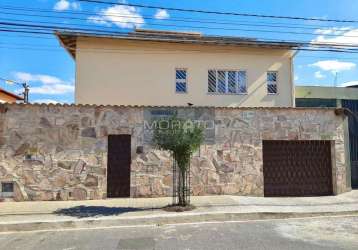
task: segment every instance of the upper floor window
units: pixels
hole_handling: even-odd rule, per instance
[[[246,71],[218,70],[208,70],[208,92],[211,93],[234,94],[242,94],[247,93],[246,78]]]
[[[187,70],[185,69],[176,69],[176,82],[175,80],[176,88],[176,92],[179,93],[186,93],[187,91]]]
[[[277,94],[277,72],[271,71],[269,72],[267,72],[267,90],[268,94]]]

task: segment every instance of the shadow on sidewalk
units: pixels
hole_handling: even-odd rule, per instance
[[[150,209],[133,208],[127,207],[116,207],[96,206],[78,206],[74,207],[61,209],[56,210],[54,213],[58,215],[70,216],[80,218],[96,217],[105,216],[112,216],[119,215],[124,213],[131,212],[150,210]]]

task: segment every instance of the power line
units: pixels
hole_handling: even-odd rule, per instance
[[[53,34],[50,34],[48,35],[52,37],[47,37],[39,35],[37,36],[17,34],[11,34],[13,33],[7,34],[2,34],[4,33],[0,34],[0,36],[7,37],[11,38],[16,37],[33,38],[37,39],[50,40],[55,40],[55,37],[53,37]]]
[[[299,29],[309,30],[313,30],[329,28],[329,26],[325,27],[320,26],[310,27],[299,26],[281,25],[276,24],[272,23],[265,24],[261,22],[262,23],[246,22],[221,22],[209,21],[193,20],[175,19],[171,18],[170,20],[161,20],[162,23],[163,21],[178,22],[199,23],[214,24],[230,25],[241,26],[264,27],[278,28]],[[31,14],[22,13],[20,14],[16,13],[12,13],[0,11],[0,13],[8,15],[22,16],[41,17],[51,18],[56,19],[77,20],[88,21],[88,18],[60,16],[43,15]],[[137,19],[139,18],[135,16],[123,15],[103,15],[105,16],[124,17],[128,17]],[[156,18],[148,17],[143,16],[142,18],[145,20],[149,19],[150,20],[157,20]],[[113,20],[110,22],[117,23],[125,23],[122,21],[117,21]],[[138,24],[142,24],[140,21]],[[132,23],[137,23],[135,22],[129,22]],[[79,12],[75,14],[80,14]]]
[[[23,98],[24,103],[28,103],[29,99],[29,85],[25,82],[21,83],[16,81],[11,80],[1,77],[0,76],[0,80],[2,80],[6,83],[11,82],[12,84],[16,84],[23,87],[24,89],[23,96],[24,94],[24,100]]]
[[[74,27],[53,26],[43,25],[30,24],[26,23],[27,24],[18,23],[0,22],[0,25],[4,25],[6,29],[23,29],[23,27],[28,27],[35,30],[53,31],[54,30],[62,30],[66,31],[66,29],[68,29],[72,32],[77,32],[82,33],[84,31],[91,31],[108,34],[109,35],[126,35],[130,34],[128,32],[116,31],[99,30],[95,29],[77,29]],[[339,43],[333,44],[327,44],[329,43],[323,45],[349,46],[357,46],[354,44],[337,44]],[[307,43],[309,42],[295,41],[286,41],[289,43]],[[283,42],[283,40],[277,39],[267,39],[267,41],[278,41]],[[211,37],[222,38],[219,36],[209,36]],[[314,44],[317,45],[321,45],[318,43]],[[259,42],[261,42],[259,40],[255,39]],[[248,38],[251,39],[253,38]]]
[[[53,49],[46,49],[38,47],[19,47],[21,46],[16,47],[0,46],[0,49],[18,50],[24,50],[28,52],[37,51],[55,52],[59,53],[63,53],[63,50],[57,49],[59,50]],[[30,50],[32,51],[29,51]]]
[[[153,9],[162,9],[174,11],[187,12],[200,13],[205,14],[228,15],[234,16],[257,17],[261,18],[282,19],[300,20],[311,21],[329,22],[346,23],[358,23],[358,20],[352,20],[334,19],[312,18],[293,16],[282,16],[274,15],[252,14],[248,13],[230,12],[224,12],[204,10],[194,9],[175,8],[171,7],[159,6],[148,5],[138,4],[133,4],[117,2],[108,1],[92,0],[77,0],[81,2],[95,3],[111,5],[118,5],[134,7]]]
[[[217,27],[195,26],[184,26],[169,24],[151,24],[150,22],[150,25],[164,27],[173,27],[188,28],[201,29],[222,30],[232,30],[249,32],[270,33],[285,34],[306,35],[318,35],[315,33],[302,32],[282,31],[265,30],[249,29],[229,28]],[[124,24],[128,23],[141,24],[143,23],[138,22],[114,21],[111,22],[116,23],[120,23]],[[74,24],[77,25],[81,28],[82,26],[85,27],[93,27],[92,25]],[[325,36],[329,36],[336,37],[340,35],[341,34],[325,34]],[[271,27],[271,25],[250,25],[250,24],[246,26],[260,26],[267,27],[265,26]],[[352,35],[345,35],[345,37],[357,38],[358,36]],[[50,22],[46,22],[36,21],[39,23],[52,23]],[[75,18],[78,19],[82,20],[86,20],[88,19],[79,18]],[[62,18],[74,18],[72,17],[59,17]],[[63,28],[73,28],[71,27],[60,27]],[[20,20],[16,19],[19,21],[27,21],[25,20]],[[274,27],[280,27],[278,26],[274,25],[276,26]],[[35,15],[30,15],[33,16],[37,16]],[[97,32],[102,32],[102,30],[100,31]],[[56,18],[58,17],[54,17],[52,18]]]
[[[7,37],[11,39],[12,38],[20,38],[18,37],[33,38],[37,39],[50,40],[57,41],[55,37],[54,38],[52,33],[47,34],[52,37],[37,36],[27,35],[15,33],[16,34],[11,33],[9,34],[0,34],[0,37]],[[337,59],[354,60],[358,60],[358,57],[348,57],[328,56],[315,56],[303,55],[298,56],[301,58],[308,58],[327,59]],[[38,44],[19,44],[10,42],[9,45],[24,46],[32,46],[34,45],[35,46],[30,48],[37,48],[36,45]],[[57,50],[58,47],[56,46],[57,47],[52,47],[58,51],[62,51],[64,50],[60,49]],[[6,43],[2,43],[3,45],[8,44]],[[4,48],[11,48],[9,47],[1,47]],[[316,52],[320,52],[321,51],[317,51]],[[43,47],[42,44],[41,47]],[[313,51],[311,52],[315,52],[315,51]]]
[[[148,23],[149,25],[156,26],[164,27],[189,28],[199,29],[220,30],[242,31],[249,32],[274,33],[281,34],[285,34],[308,35],[318,35],[315,33],[304,32],[284,31],[265,30],[257,29],[252,29],[230,28],[216,27],[198,26],[176,25],[170,24],[166,24]],[[125,21],[112,21],[113,23],[128,24],[142,24],[141,22]],[[36,21],[36,23],[51,24],[56,25],[60,24],[64,25],[68,25],[56,22],[40,21]],[[26,22],[28,22],[28,20],[20,19],[5,19],[5,21]],[[71,25],[75,25],[80,27],[78,28],[85,27],[94,27],[93,25],[79,24],[68,24]],[[325,36],[334,37],[340,36],[338,35],[340,34],[334,35],[336,34],[325,34]],[[358,38],[358,36],[356,35],[345,35],[345,37],[354,38]],[[266,25],[258,25],[261,26],[266,27]],[[62,28],[67,28],[66,26],[62,26]],[[7,22],[3,22],[1,23],[5,23]],[[253,25],[249,25],[247,26],[251,26]],[[273,26],[269,26],[267,27],[271,27]]]
[[[171,17],[169,21],[187,22],[204,23],[213,24],[236,25],[246,25],[255,24],[258,26],[265,26],[262,24],[268,24],[267,27],[295,28],[306,29],[314,29],[331,28],[331,26],[321,26],[304,24],[268,22],[254,22],[250,21],[240,22],[233,22],[233,20],[204,19],[200,17],[200,20],[186,17],[176,18]],[[37,12],[54,13],[59,14],[59,12],[57,11],[45,9],[20,7],[11,7],[5,6],[2,8],[0,4],[0,9],[18,10],[25,11]],[[19,14],[6,12],[0,12],[1,13],[10,15],[33,16],[41,17],[75,19],[84,20],[88,20],[86,19],[73,17],[71,16],[59,16],[37,15],[23,13]],[[117,14],[100,13],[101,16],[110,17],[129,17],[135,19],[148,19],[157,20],[155,17],[147,16],[121,15]],[[67,10],[61,13],[66,14],[85,15],[89,14],[90,15],[96,15],[99,14],[95,12],[85,11],[81,10],[80,12],[76,11],[71,11]],[[160,21],[166,21],[165,19]],[[298,28],[297,25],[301,25]]]
[[[347,53],[358,53],[358,49],[353,49],[335,48],[331,48],[328,46],[324,47],[312,48],[298,48],[295,50],[300,51],[304,51],[323,52],[328,52]],[[97,50],[102,51],[107,50],[111,51],[115,51],[117,49],[107,49],[100,48],[96,49],[91,49],[93,50]],[[244,47],[250,47],[251,45],[252,44],[240,43],[237,45]],[[27,31],[29,30],[23,31],[18,30],[15,32],[24,32],[28,33],[32,31]],[[66,48],[70,50],[75,50],[75,48],[63,46]],[[18,49],[31,49],[31,47],[21,47]],[[18,48],[16,47],[4,47],[4,46],[1,48],[10,48],[8,49],[14,48]],[[278,48],[270,47],[272,49],[280,49],[282,48]],[[216,40],[210,42],[221,42],[217,40]],[[262,46],[258,46],[262,48],[266,48],[268,47]],[[91,35],[102,35],[100,34],[88,34]],[[83,49],[77,49],[80,50],[85,50]],[[49,34],[51,33],[47,33],[45,34]]]
[[[52,31],[54,29],[60,29],[63,27],[53,26],[48,26],[40,25],[42,26],[27,24],[13,24],[14,27],[5,28],[1,28],[0,31],[15,32],[31,33],[38,34],[52,34],[48,31]],[[301,46],[308,46],[318,48],[327,48],[341,49],[339,50],[345,49],[347,52],[353,50],[349,48],[357,48],[358,46],[354,44],[322,43],[317,43],[313,44],[309,42],[301,41],[284,41],[287,43],[300,43]],[[104,35],[114,36],[119,35],[127,36],[129,34],[125,32],[111,32],[100,30],[100,33],[96,32],[99,30],[87,29],[78,29],[77,31],[82,33],[85,35],[103,36]],[[210,43],[220,42],[222,43],[223,41],[221,37],[215,36],[209,36],[214,39],[220,39],[218,40],[211,40]],[[280,40],[276,40],[272,39],[267,41],[276,41],[283,42]],[[256,43],[259,43],[263,41],[257,40]],[[26,27],[26,30],[23,30],[23,27]],[[240,43],[243,44],[242,40]],[[189,40],[185,40],[189,42]]]
[[[24,24],[8,22],[0,22],[0,25],[6,26],[0,30],[2,31],[13,32],[33,33],[38,34],[50,34],[45,32],[47,31],[55,29],[71,29],[78,32],[82,32],[86,33],[93,35],[128,35],[128,33],[122,32],[118,32],[93,29],[78,29],[72,27],[54,26],[43,25],[31,24]],[[309,42],[305,42],[297,41],[303,46],[308,46],[317,48],[328,47],[332,47],[336,50],[338,49],[343,50],[344,48],[346,52],[353,51],[353,50],[349,48],[357,48],[358,45],[354,44],[324,43],[317,43],[313,44]],[[28,30],[23,30],[25,26]],[[220,37],[211,36],[215,38],[219,38]],[[96,32],[94,34],[90,32]],[[211,41],[214,42],[216,41]],[[256,41],[259,42],[261,41]]]
[[[0,34],[0,37],[7,37],[11,39],[12,38],[16,39],[20,37],[31,38],[49,40],[57,41],[55,37],[54,38],[52,33],[48,34],[53,37],[50,37],[36,36],[17,34],[19,33],[14,34],[10,33],[11,34]],[[327,59],[334,59],[353,60],[358,60],[358,57],[352,57],[332,56],[320,56],[304,55],[300,54],[299,57],[302,58],[306,58]],[[32,46],[29,48],[34,49],[39,48],[39,47],[43,48],[43,45],[33,44],[22,44],[16,43],[10,42],[12,43],[0,43],[1,44],[5,45],[26,46]],[[55,49],[57,53],[58,52],[62,52],[63,50],[62,49],[58,49],[58,46],[54,47],[50,47]],[[12,49],[9,47],[4,46],[0,48],[7,48]],[[215,52],[220,53],[223,51],[212,51]],[[319,52],[321,51],[317,51],[315,52]],[[179,52],[182,53],[182,51]],[[314,52],[316,51],[311,51]]]
[[[239,30],[248,32],[252,32],[275,33],[282,33],[286,34],[286,33],[290,34],[305,35],[317,35],[312,33],[295,32],[279,31],[263,30],[245,29],[227,29],[230,30]],[[207,27],[199,26],[186,26],[170,25],[160,24],[160,26],[164,26],[183,27],[189,27],[199,29],[201,28],[206,29],[218,29],[222,30],[226,28]],[[339,35],[325,34],[328,36],[337,36]],[[356,36],[349,36],[345,35],[348,37],[358,37]],[[88,25],[88,27],[92,27],[93,26]],[[44,23],[50,23],[48,22],[41,22]],[[64,28],[70,28],[68,27],[61,27]],[[127,22],[121,22],[124,23],[129,23]],[[97,32],[103,32],[101,31],[103,30],[99,31]],[[157,25],[159,24],[155,24],[153,25]],[[81,26],[81,24],[78,25]],[[65,18],[67,18],[66,16]],[[120,21],[119,22],[120,24]]]
[[[39,29],[72,29],[78,32],[88,31],[92,31],[101,33],[105,33],[110,32],[114,34],[123,34],[123,32],[110,30],[97,29],[93,29],[81,28],[81,25],[77,25],[80,27],[66,26],[52,26],[38,25],[9,22],[0,22],[0,25],[11,26],[18,26],[33,27]],[[261,30],[253,29],[244,29],[236,28],[238,29],[216,28],[211,27],[195,26],[182,26],[174,25],[156,24],[152,24],[155,25],[161,26],[180,27],[189,27],[198,29],[203,28],[223,30],[232,30],[249,32],[268,33],[290,34],[301,35],[315,35],[311,33],[298,32],[282,31]],[[348,37],[353,37],[358,38],[358,36],[345,36]],[[44,23],[49,24],[52,22],[41,22]],[[25,20],[21,20],[19,21],[25,22]],[[129,22],[125,22],[123,23],[127,23]],[[352,45],[349,46],[353,46],[353,43]]]
[[[13,80],[12,80],[2,77],[0,77],[0,81],[1,80],[5,82],[9,82],[20,85],[24,84]]]
[[[128,50],[112,49],[105,49],[101,48],[89,49],[75,49],[70,47],[64,46],[64,48],[68,48],[69,50],[88,51],[86,52],[99,53],[109,53],[132,54],[136,52]],[[62,52],[62,50],[58,49],[48,49],[40,47],[26,46],[0,46],[0,48],[5,49],[18,50],[16,49],[23,50],[35,50],[39,51],[58,52]],[[296,50],[300,51],[321,52],[343,53],[350,53],[354,54],[358,53],[358,50],[354,51],[350,51],[331,49],[318,49],[301,48]],[[163,52],[163,54],[178,54],[178,53],[182,54],[182,51],[181,51],[177,53],[167,52]],[[153,52],[149,52],[146,54],[158,54],[158,51],[151,51]],[[222,52],[213,52],[216,53],[224,53],[224,51],[220,51]],[[143,54],[143,51],[138,53]],[[243,48],[246,45],[242,45]],[[274,49],[276,48],[271,48]],[[261,54],[264,55],[266,54]]]
[[[30,27],[36,29],[48,29],[52,30],[56,29],[63,30],[67,29],[71,29],[79,31],[90,31],[102,33],[110,32],[113,34],[126,34],[125,32],[117,31],[108,31],[100,29],[92,29],[80,28],[61,26],[57,26],[41,25],[35,24],[21,23],[5,22],[1,22],[0,20],[0,25],[6,26],[25,27]]]
[[[285,34],[307,35],[318,35],[315,33],[302,32],[282,31],[263,30],[247,29],[229,28],[217,27],[195,26],[182,26],[170,24],[154,24],[150,23],[150,25],[156,26],[167,27],[175,27],[201,29],[206,29],[227,30],[234,30],[250,32],[274,33]],[[288,28],[288,26],[268,25],[259,25],[261,24],[256,25],[256,24],[252,25],[248,24],[247,26],[278,27]],[[111,21],[114,23],[120,23],[143,24],[140,22],[136,22],[116,21]],[[60,18],[69,18],[74,19],[87,20],[87,19],[71,17],[57,17],[49,16],[47,17]],[[325,36],[330,36],[334,37],[339,36],[339,34],[335,35],[336,34],[325,34]],[[92,27],[94,26],[88,25],[79,24],[77,25],[82,26]],[[347,37],[358,37],[358,36],[350,35],[344,35]],[[39,23],[51,23],[49,22],[44,22],[36,21]],[[25,20],[19,20],[17,19],[19,21],[27,21]],[[33,15],[29,14],[32,16],[36,16],[38,15]],[[298,27],[301,28],[305,28],[303,27]],[[245,24],[241,24],[239,25],[243,25]],[[344,32],[343,30],[340,32]],[[294,27],[289,27],[292,28]]]
[[[0,31],[5,32],[21,33],[36,34],[42,34],[49,35],[53,35],[53,31],[52,33],[50,32],[46,32],[34,31],[20,30],[6,29],[0,28]]]

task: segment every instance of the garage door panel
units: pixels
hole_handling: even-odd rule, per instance
[[[331,146],[330,141],[263,141],[264,186],[264,190],[265,196],[307,196],[330,195],[333,193],[332,182]]]

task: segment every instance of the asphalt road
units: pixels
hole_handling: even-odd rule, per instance
[[[200,249],[313,249],[358,249],[358,216],[348,217],[334,217],[278,220],[239,222],[230,222],[179,224],[174,225],[116,228],[80,229],[73,230],[17,233],[0,234],[0,249],[8,250],[19,249],[24,250],[31,249],[38,250],[47,249],[64,250],[87,249]]]

